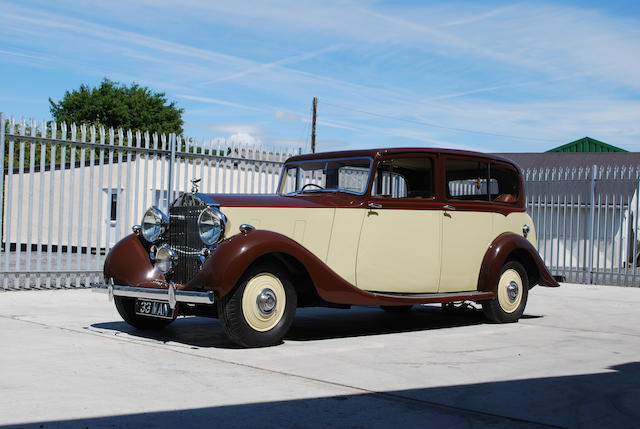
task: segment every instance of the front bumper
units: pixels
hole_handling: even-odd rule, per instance
[[[215,304],[213,291],[202,292],[194,291],[177,290],[173,284],[170,284],[167,289],[160,289],[115,285],[112,280],[108,284],[102,283],[91,283],[93,292],[108,293],[110,302],[114,296],[119,296],[168,302],[171,309],[175,308],[178,302],[197,304]]]

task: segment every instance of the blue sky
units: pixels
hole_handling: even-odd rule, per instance
[[[318,150],[399,146],[443,147],[502,152],[542,151],[587,135],[633,151],[640,151],[640,5],[637,1],[559,2],[444,2],[348,0],[334,1],[242,1],[148,0],[134,1],[0,1],[0,111],[10,115],[49,119],[48,98],[60,99],[66,90],[84,84],[97,85],[103,77],[126,83],[134,81],[163,92],[185,110],[185,135],[200,138],[230,137],[276,146],[309,145],[311,99],[319,97]]]

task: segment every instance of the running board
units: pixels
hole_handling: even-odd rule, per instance
[[[452,293],[404,293],[384,292],[366,291],[379,297],[390,298],[408,298],[417,300],[421,300],[437,302],[443,300],[452,301],[452,298],[459,298],[459,300],[471,300],[469,301],[491,299],[495,297],[495,292],[479,291],[451,292]]]

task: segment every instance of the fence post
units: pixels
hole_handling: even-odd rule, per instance
[[[4,220],[3,213],[5,193],[4,190],[4,169],[5,137],[5,127],[4,114],[0,111],[0,156],[2,156],[2,159],[0,159],[0,222],[0,248],[4,244],[3,237],[3,230]],[[8,252],[9,248],[4,248],[5,252]]]
[[[597,165],[592,165],[592,170],[590,186],[590,224],[588,240],[587,244],[589,249],[588,258],[588,262],[587,266],[589,274],[589,284],[593,284],[594,280],[593,266],[594,256],[594,241],[595,219],[595,203],[596,183]]]
[[[170,206],[174,199],[174,191],[173,187],[174,181],[174,171],[176,151],[176,136],[173,132],[169,136],[170,153],[168,169],[168,182],[167,189],[168,199],[168,203]]]

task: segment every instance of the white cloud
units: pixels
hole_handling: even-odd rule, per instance
[[[519,66],[548,73],[586,71],[605,79],[613,79],[638,89],[637,68],[630,68],[640,61],[640,35],[636,20],[615,18],[592,9],[539,3],[522,3],[488,10],[484,5],[472,5],[474,12],[460,19],[461,4],[451,2],[448,7],[428,4],[414,6],[388,5],[358,1],[320,2],[310,0],[270,2],[252,1],[229,1],[203,2],[192,0],[183,0],[179,3],[196,16],[223,16],[235,25],[262,29],[285,36],[306,34],[328,40],[350,41],[374,45],[417,45],[426,50],[435,50],[452,55],[466,55]],[[167,8],[176,7],[172,2],[164,2]]]
[[[246,133],[237,133],[230,136],[226,139],[227,144],[234,145],[257,145],[261,144],[261,140],[256,137]]]
[[[250,106],[244,104],[236,103],[218,99],[207,97],[194,96],[183,94],[177,94],[176,97],[184,99],[206,103],[211,104],[216,104],[231,107],[247,110],[262,112],[268,112],[269,110],[258,107]]]
[[[278,60],[266,63],[259,63],[252,67],[245,68],[242,70],[214,79],[214,80],[202,82],[201,85],[206,85],[233,80],[252,74],[263,72],[267,70],[288,64],[292,64],[323,55],[323,54],[337,50],[340,46],[331,46],[311,52],[305,52],[305,53],[288,57]]]
[[[265,130],[261,126],[253,124],[226,123],[225,123],[221,124],[216,124],[209,127],[212,131],[217,131],[222,132],[228,134],[237,134],[239,133],[244,135],[255,134],[264,134]]]
[[[275,111],[274,116],[277,119],[282,119],[292,121],[301,122],[306,120],[301,116],[297,114],[280,110],[279,109]]]

